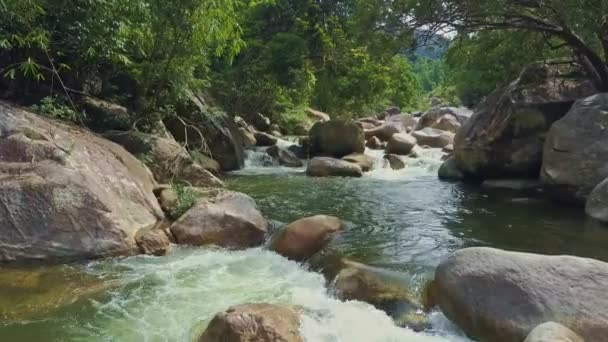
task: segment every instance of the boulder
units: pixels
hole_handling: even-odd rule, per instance
[[[411,134],[417,140],[419,145],[424,146],[428,146],[432,148],[443,148],[453,143],[454,139],[454,133],[440,130],[438,129],[428,127],[411,133]]]
[[[104,137],[122,146],[128,151],[140,159],[152,172],[156,180],[163,183],[170,183],[177,179],[186,181],[196,186],[207,186],[224,187],[223,182],[201,166],[194,162],[187,150],[173,139],[160,137],[155,135],[132,131],[111,131],[104,133]]]
[[[337,217],[322,215],[318,215],[301,219],[291,223],[284,228],[273,241],[271,245],[271,249],[283,256],[296,261],[303,261],[311,257],[318,252],[330,242],[336,234],[344,230],[344,223]]]
[[[531,330],[538,325],[548,321],[557,322],[572,329],[587,341],[603,341],[608,332],[608,297],[605,292],[608,281],[608,264],[596,260],[570,256],[549,256],[506,251],[479,247],[460,250],[454,253],[440,264],[436,270],[432,302],[438,303],[445,315],[453,321],[471,337],[484,341],[507,342],[516,342],[523,341]]]
[[[608,93],[604,93],[578,100],[566,115],[552,125],[547,136],[544,148],[541,178],[545,185],[556,198],[568,202],[583,203],[594,187],[608,177],[608,135],[606,131],[608,124]]]
[[[167,254],[171,248],[171,242],[165,231],[161,229],[154,228],[152,229],[143,229],[139,231],[135,238],[136,241],[141,253],[149,255],[160,256]]]
[[[476,109],[473,115],[456,135],[454,143],[456,160],[459,168],[469,175],[479,178],[523,177],[537,177],[541,167],[545,135],[553,123],[563,117],[569,110],[575,100],[597,93],[592,81],[587,78],[578,66],[571,63],[560,63],[551,62],[534,64],[525,68],[518,79],[505,88],[499,89],[487,97]]]
[[[221,166],[217,161],[201,152],[202,151],[189,151],[193,161],[202,167],[206,170],[217,176],[221,173]]]
[[[291,167],[299,167],[303,166],[303,162],[295,155],[290,151],[279,147],[275,145],[270,147],[266,151],[268,155],[269,155],[278,161],[280,165]]]
[[[456,133],[467,120],[472,116],[473,112],[470,110],[465,108],[447,107],[437,107],[428,111],[422,115],[417,123],[415,130],[420,130],[429,127]]]
[[[0,101],[0,262],[38,260],[45,261],[86,259],[120,255],[131,255],[140,252],[134,239],[138,230],[155,225],[164,216],[153,193],[156,184],[150,171],[139,161],[123,148],[84,129],[41,117]]]
[[[244,148],[251,148],[257,145],[257,141],[255,137],[255,132],[249,129],[241,127],[237,128],[244,146]]]
[[[276,144],[278,140],[277,137],[271,135],[267,133],[261,132],[256,132],[254,136],[255,137],[257,146],[263,147],[268,146],[272,146]]]
[[[263,243],[267,232],[268,224],[258,210],[254,200],[248,196],[237,192],[224,191],[216,195],[201,200],[177,220],[170,228],[171,232],[175,237],[177,243],[196,246],[213,245],[221,247],[239,249],[258,246]]]
[[[293,131],[294,134],[300,136],[308,135],[310,127],[310,125],[305,123],[300,123],[296,125]]]
[[[306,111],[310,119],[314,120],[316,122],[323,122],[330,121],[330,116],[327,114],[317,110],[311,109],[313,108],[308,108]]]
[[[398,125],[388,124],[384,124],[382,125],[365,131],[364,133],[366,139],[376,138],[384,142],[388,141],[393,135],[402,132],[402,130],[400,130]]]
[[[300,309],[296,307],[265,304],[245,304],[243,305],[233,306],[224,312],[218,313],[211,321],[205,331],[199,339],[198,342],[304,342],[299,332],[300,326]]]
[[[271,130],[269,134],[274,137],[280,138],[283,137],[282,133],[279,131],[277,131],[273,130],[272,132]]]
[[[258,113],[253,116],[252,121],[251,121],[256,129],[263,132],[270,131],[271,127],[271,122],[269,118],[263,115]]]
[[[365,140],[363,130],[352,121],[333,120],[326,122],[318,122],[312,127],[309,133],[309,146],[311,155],[325,155],[340,158],[352,153],[363,153],[365,149]]]
[[[87,96],[83,98],[82,106],[86,114],[85,119],[85,125],[96,132],[101,132],[107,130],[129,130],[131,127],[131,119],[128,110],[124,107],[117,104],[105,101],[100,99]]]
[[[372,137],[376,137],[382,141],[387,141],[391,138],[393,134],[400,133],[405,133],[413,131],[414,127],[416,126],[417,120],[412,116],[408,114],[400,114],[387,117],[385,123],[382,124],[374,128],[365,130],[365,136],[367,140]]]
[[[595,187],[592,191],[587,200],[585,210],[587,215],[593,218],[602,222],[608,223],[608,178]]]
[[[458,167],[454,158],[449,156],[441,165],[438,171],[438,175],[439,179],[444,180],[461,180],[465,178],[464,174]]]
[[[233,171],[243,167],[245,155],[242,138],[234,119],[208,105],[201,96],[192,94],[188,102],[180,105],[177,110],[181,120],[170,117],[164,120],[166,127],[176,140],[184,144],[189,151],[204,151],[215,159],[220,164],[223,171]]]
[[[308,176],[317,177],[339,176],[342,177],[362,177],[363,172],[361,168],[357,165],[343,160],[326,157],[316,157],[311,159],[308,165],[306,172]]]
[[[295,145],[291,145],[286,149],[290,152],[295,156],[300,159],[307,159],[308,157],[307,151],[303,146],[297,145],[293,144]]]
[[[393,135],[389,140],[387,145],[386,152],[389,154],[407,155],[413,150],[417,143],[417,139],[410,135],[406,133],[399,133]]]
[[[178,196],[176,192],[173,188],[169,187],[169,188],[164,189],[159,193],[158,198],[159,203],[162,209],[166,214],[170,215],[174,211],[178,204],[179,200]]]
[[[546,322],[535,327],[526,338],[523,342],[584,342],[584,339],[574,332],[568,328],[558,323],[552,322]]]
[[[372,149],[381,149],[383,148],[383,144],[378,137],[374,136],[373,136],[369,138],[366,143],[366,147]]]
[[[361,153],[353,153],[355,154],[350,154],[342,158],[342,160],[358,165],[362,170],[363,172],[367,172],[371,170],[374,166],[374,158],[368,155]]]
[[[390,167],[394,170],[400,170],[405,168],[406,166],[404,161],[403,161],[399,155],[393,154],[385,154],[384,159],[388,161]]]

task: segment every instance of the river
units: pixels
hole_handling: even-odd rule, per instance
[[[0,341],[194,341],[214,314],[231,305],[252,302],[291,303],[303,306],[305,310],[301,331],[306,339],[313,342],[468,341],[439,312],[432,314],[433,329],[419,333],[395,326],[387,315],[364,303],[354,301],[344,302],[335,299],[322,276],[304,265],[289,261],[263,248],[240,251],[225,251],[220,249],[177,247],[166,257],[140,256],[105,260],[34,271],[25,275],[22,270],[0,271]],[[265,158],[261,152],[250,153],[246,168],[229,176],[227,182],[230,188],[251,195],[275,229],[298,218],[318,214],[336,215],[346,222],[347,230],[330,245],[331,250],[360,262],[398,273],[413,289],[418,289],[430,278],[436,265],[452,251],[469,246],[492,246],[505,249],[552,254],[572,254],[608,261],[608,229],[586,219],[581,209],[560,206],[543,200],[543,194],[484,189],[480,186],[440,182],[436,175],[442,153],[438,150],[418,148],[419,158],[407,160],[407,168],[396,172],[382,165],[381,152],[367,151],[377,159],[377,168],[359,179],[327,178],[307,178],[301,169],[262,166]],[[83,275],[95,284],[89,296],[78,297],[83,291]],[[53,310],[56,303],[72,303]],[[75,277],[56,276],[65,273],[80,275]]]

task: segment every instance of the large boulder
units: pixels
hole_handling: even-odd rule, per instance
[[[448,157],[441,165],[438,171],[438,175],[439,179],[449,181],[453,180],[453,181],[465,179],[465,176],[461,170],[457,167],[455,159],[452,157]]]
[[[235,121],[224,113],[220,112],[206,104],[202,96],[192,94],[189,98],[189,102],[182,104],[176,109],[181,118],[170,117],[163,121],[170,133],[189,150],[198,150],[207,152],[220,164],[223,171],[230,171],[242,168],[244,164],[245,152],[241,134]]]
[[[99,132],[110,129],[119,130],[127,130],[131,128],[131,118],[127,109],[120,105],[102,100],[100,99],[87,96],[82,99],[82,106],[86,114],[84,124],[93,130]]]
[[[470,336],[483,341],[506,342],[516,342],[523,341],[531,330],[538,325],[548,321],[556,322],[568,327],[588,341],[603,341],[608,333],[608,296],[606,296],[606,284],[608,284],[608,264],[596,260],[569,256],[549,256],[505,251],[489,248],[467,248],[454,253],[440,264],[436,270],[434,287],[432,292],[433,302],[438,303],[444,313]]]
[[[210,186],[223,187],[223,182],[201,166],[194,162],[188,151],[173,139],[169,138],[163,138],[155,135],[132,131],[123,132],[121,131],[111,131],[104,133],[104,137],[121,145],[128,151],[140,159],[152,172],[156,180],[162,183],[170,183],[175,180],[178,179],[188,182],[195,186]]]
[[[259,113],[253,115],[252,122],[254,126],[257,130],[265,132],[271,130],[271,120],[267,117]]]
[[[437,107],[428,111],[422,115],[417,123],[415,130],[420,130],[429,127],[456,133],[467,120],[472,116],[473,112],[467,108],[447,107]]]
[[[575,100],[597,93],[592,81],[586,78],[578,66],[570,63],[538,63],[525,68],[518,79],[505,88],[496,91],[490,95],[478,106],[473,115],[456,135],[454,144],[456,161],[460,169],[472,176],[479,178],[491,178],[528,176],[537,177],[541,166],[545,135],[553,123],[561,118],[568,112]]]
[[[399,115],[388,116],[383,124],[379,125],[373,128],[365,130],[365,135],[366,139],[371,139],[369,138],[375,137],[382,141],[386,142],[391,138],[393,134],[400,133],[405,133],[413,131],[417,123],[417,119],[411,115],[407,114],[397,114]]]
[[[418,140],[411,135],[406,133],[397,133],[392,136],[389,140],[387,145],[386,152],[390,154],[405,155],[410,154],[416,145],[417,141]]]
[[[606,131],[608,124],[608,93],[603,93],[577,101],[567,115],[553,124],[547,136],[544,151],[541,178],[546,187],[550,188],[558,199],[583,203],[586,198],[594,187],[608,177],[608,135]]]
[[[366,154],[362,153],[354,153],[346,156],[341,159],[343,160],[358,165],[362,170],[363,172],[367,172],[373,169],[375,160],[374,159],[374,158]]]
[[[405,162],[403,160],[399,155],[395,154],[389,154],[391,153],[384,155],[384,159],[389,162],[388,163],[391,169],[396,170],[400,170],[405,168],[406,166]]]
[[[170,229],[175,238],[177,243],[196,246],[211,245],[228,248],[240,249],[258,246],[263,243],[267,232],[268,224],[258,210],[254,200],[248,196],[241,193],[225,191],[212,197],[201,200],[177,220]]]
[[[325,155],[340,158],[352,153],[363,153],[365,149],[365,139],[363,131],[354,121],[333,120],[326,122],[318,122],[312,127],[309,133],[309,148],[311,155]]]
[[[265,147],[272,146],[276,144],[278,140],[278,138],[270,134],[262,132],[255,132],[254,136],[256,140],[256,146]]]
[[[151,229],[143,229],[139,231],[135,238],[136,241],[141,253],[149,255],[160,256],[167,254],[171,249],[171,242],[167,234],[164,230],[159,227],[155,227]]]
[[[454,139],[454,133],[433,128],[428,127],[411,133],[411,134],[417,141],[420,146],[427,146],[435,148],[443,148],[453,143]]]
[[[584,342],[584,339],[574,332],[568,328],[558,323],[552,322],[546,322],[535,327],[526,338],[523,342]]]
[[[362,177],[363,171],[358,165],[343,160],[326,157],[316,157],[311,159],[306,170],[307,175],[314,177],[327,177],[331,176],[350,177]]]
[[[593,218],[602,222],[608,223],[608,178],[595,187],[591,193],[588,197],[586,204],[585,210],[587,215]]]
[[[149,170],[125,149],[86,130],[41,117],[0,101],[0,262],[7,261],[81,259],[135,254],[139,251],[134,236],[141,229],[155,225],[164,216],[153,193],[156,184]]]
[[[270,147],[266,150],[267,154],[277,160],[279,164],[288,167],[299,167],[303,166],[303,162],[292,152],[275,145]]]
[[[322,215],[312,216],[314,217],[303,218],[291,223],[284,228],[273,241],[270,248],[281,255],[294,260],[303,261],[311,257],[322,249],[335,235],[344,230],[344,223],[337,217]]]
[[[234,306],[223,312],[219,313],[212,319],[207,328],[198,341],[201,342],[302,342],[303,340],[299,332],[300,324],[300,309],[296,307],[272,305],[270,304],[246,304],[242,305]]]

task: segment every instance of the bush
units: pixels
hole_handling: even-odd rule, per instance
[[[78,112],[72,107],[66,104],[65,101],[60,98],[56,97],[44,97],[39,104],[31,107],[32,111],[38,114],[54,119],[76,123],[82,123],[84,118],[84,113]]]
[[[186,185],[179,183],[173,183],[172,188],[175,192],[178,199],[175,207],[171,210],[170,215],[172,218],[176,219],[180,217],[190,209],[202,198],[202,194],[193,190],[192,188]]]

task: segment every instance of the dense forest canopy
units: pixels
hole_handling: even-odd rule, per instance
[[[385,1],[361,0],[183,0],[177,1],[141,0],[0,0],[0,61],[2,96],[31,104],[51,95],[68,98],[80,93],[109,99],[128,105],[140,117],[174,105],[189,91],[204,93],[229,114],[247,116],[263,113],[288,126],[303,120],[305,108],[311,106],[337,117],[365,116],[392,104],[410,110],[428,108],[430,97],[438,97],[445,103],[473,106],[492,90],[513,80],[524,65],[537,60],[560,57],[577,58],[602,89],[608,89],[608,25],[606,17],[607,1],[546,1],[522,0],[480,1],[407,0]]]

